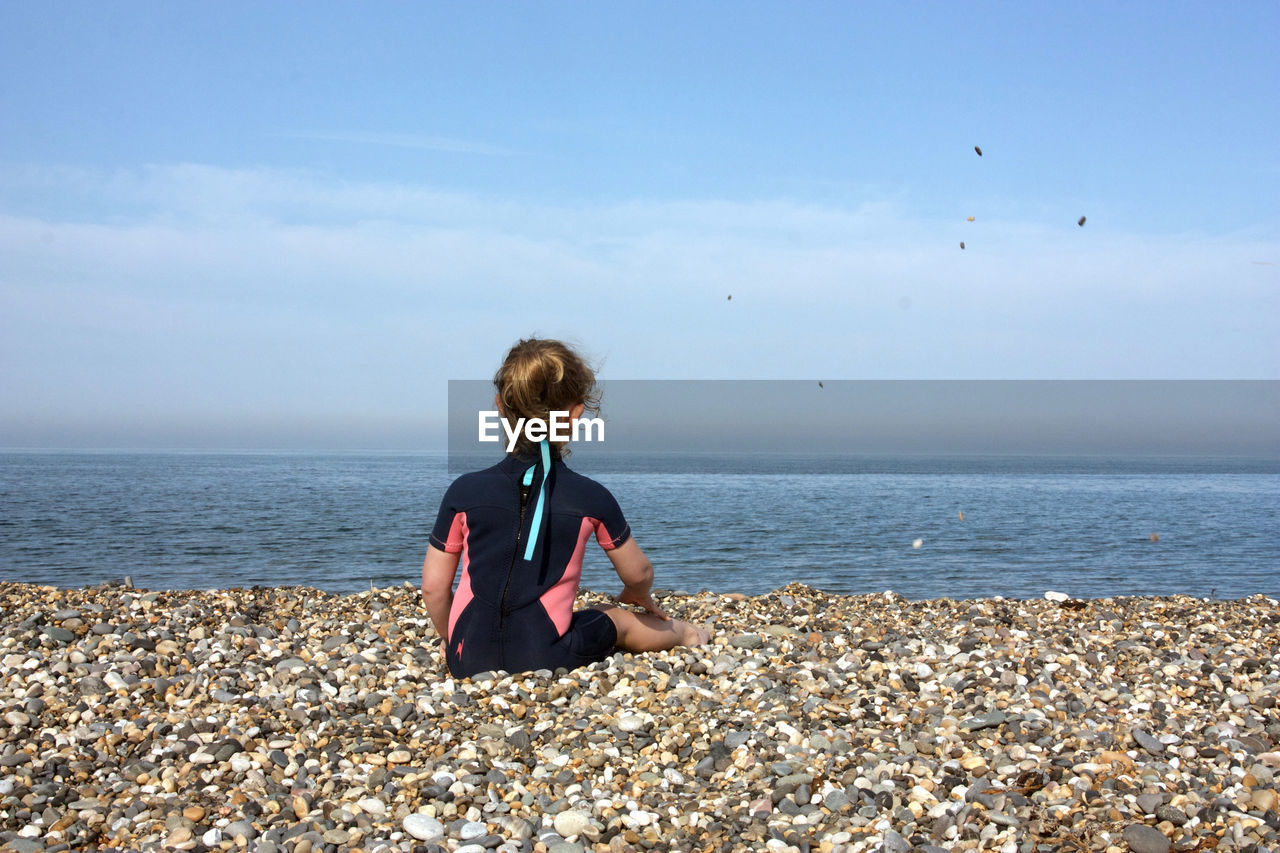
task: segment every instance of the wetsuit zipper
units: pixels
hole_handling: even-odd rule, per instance
[[[520,500],[519,521],[517,527],[516,535],[507,577],[500,603],[499,624],[499,629],[503,628],[506,612],[506,599],[520,547],[524,519],[532,486],[521,483],[520,488]]]

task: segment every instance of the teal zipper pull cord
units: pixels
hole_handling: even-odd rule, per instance
[[[543,470],[543,478],[540,486],[538,498],[531,524],[530,533],[524,556],[524,561],[531,561],[539,534],[546,496],[547,481],[549,477],[551,463],[548,440],[544,439],[540,443],[541,459]],[[531,485],[534,471],[537,466],[532,466],[525,472],[524,485]]]

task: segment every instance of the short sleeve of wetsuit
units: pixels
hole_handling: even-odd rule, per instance
[[[630,536],[629,526],[624,517],[618,502],[608,490],[600,485],[595,510],[594,517],[596,521],[595,534],[598,542],[604,550],[609,551],[625,543]]]
[[[430,536],[430,542],[438,548],[448,553],[460,553],[463,548],[463,541],[466,534],[466,513],[458,504],[458,484],[456,480],[446,492],[442,500],[435,525]]]

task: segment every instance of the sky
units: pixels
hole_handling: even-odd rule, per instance
[[[1280,58],[1276,3],[916,3],[163,4],[0,4],[0,447],[443,448],[448,380],[489,378],[512,342],[532,334],[567,339],[611,379],[1280,379]]]

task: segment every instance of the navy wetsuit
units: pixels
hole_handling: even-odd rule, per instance
[[[612,620],[601,611],[572,609],[578,587],[587,539],[593,534],[606,552],[626,542],[630,530],[615,499],[605,487],[568,469],[560,459],[552,461],[541,514],[534,511],[543,486],[544,467],[535,459],[509,455],[498,465],[460,477],[446,491],[430,541],[435,547],[450,553],[460,553],[461,576],[449,615],[446,658],[451,673],[459,678],[494,669],[515,673],[539,669],[576,668],[613,654],[617,636]]]

